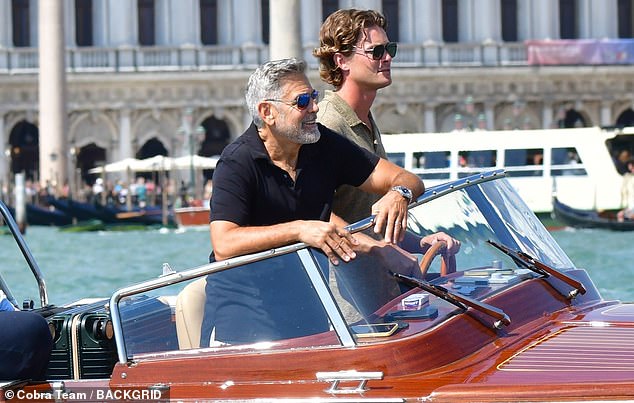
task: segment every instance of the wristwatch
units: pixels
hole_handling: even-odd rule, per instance
[[[404,186],[399,185],[391,188],[392,191],[396,191],[397,192],[408,201],[408,205],[409,204],[411,203],[413,199],[413,195],[412,191],[408,188]]]

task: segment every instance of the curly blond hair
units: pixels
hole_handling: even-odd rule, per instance
[[[353,51],[355,46],[364,34],[364,29],[376,26],[386,30],[387,28],[387,22],[384,16],[379,12],[372,10],[344,9],[330,14],[323,23],[320,30],[320,47],[313,49],[313,55],[318,58],[320,77],[326,82],[332,85],[336,88],[340,88],[343,82],[343,75],[339,67],[335,65],[334,56],[337,52],[349,56]]]

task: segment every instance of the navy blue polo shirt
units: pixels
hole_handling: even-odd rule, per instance
[[[210,221],[225,220],[244,226],[265,226],[296,220],[329,220],[335,190],[342,184],[359,186],[369,177],[379,160],[377,156],[319,124],[321,136],[317,143],[301,145],[296,168],[296,182],[286,172],[273,164],[253,123],[245,133],[225,148],[214,171]],[[298,284],[308,284],[305,274],[290,257],[282,259],[264,260],[239,269],[232,269],[208,276],[206,290],[207,296],[201,338],[201,346],[208,346],[211,330],[215,328],[215,340],[235,344],[299,337],[329,330],[329,324],[321,306],[315,295],[307,295]]]
[[[232,222],[242,226],[252,226],[269,225],[296,220],[329,220],[334,192],[342,184],[360,186],[369,176],[380,158],[321,125],[318,125],[321,136],[317,143],[301,145],[296,168],[296,182],[284,170],[273,164],[258,134],[256,126],[252,124],[245,133],[225,148],[216,166],[213,177],[213,190],[211,200],[210,221],[223,220]]]

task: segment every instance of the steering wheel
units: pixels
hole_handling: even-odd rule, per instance
[[[441,250],[446,250],[448,244],[444,241],[440,240],[430,246],[428,250],[425,253],[419,265],[423,279],[425,277],[433,260],[436,255],[441,254]],[[455,255],[442,255],[441,266],[441,276],[445,276],[456,271],[456,262]]]

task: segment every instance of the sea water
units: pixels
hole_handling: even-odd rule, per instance
[[[50,302],[58,305],[86,297],[108,297],[119,288],[154,278],[162,274],[163,263],[168,263],[173,269],[178,271],[206,264],[211,247],[208,228],[171,229],[136,231],[111,231],[72,233],[60,232],[56,227],[28,227],[25,237],[29,248],[45,278]],[[612,232],[604,230],[578,229],[564,229],[550,232],[578,268],[586,269],[604,298],[634,301],[634,232]],[[4,234],[0,239],[0,271],[18,302],[32,298],[39,307],[38,288],[12,237]]]

